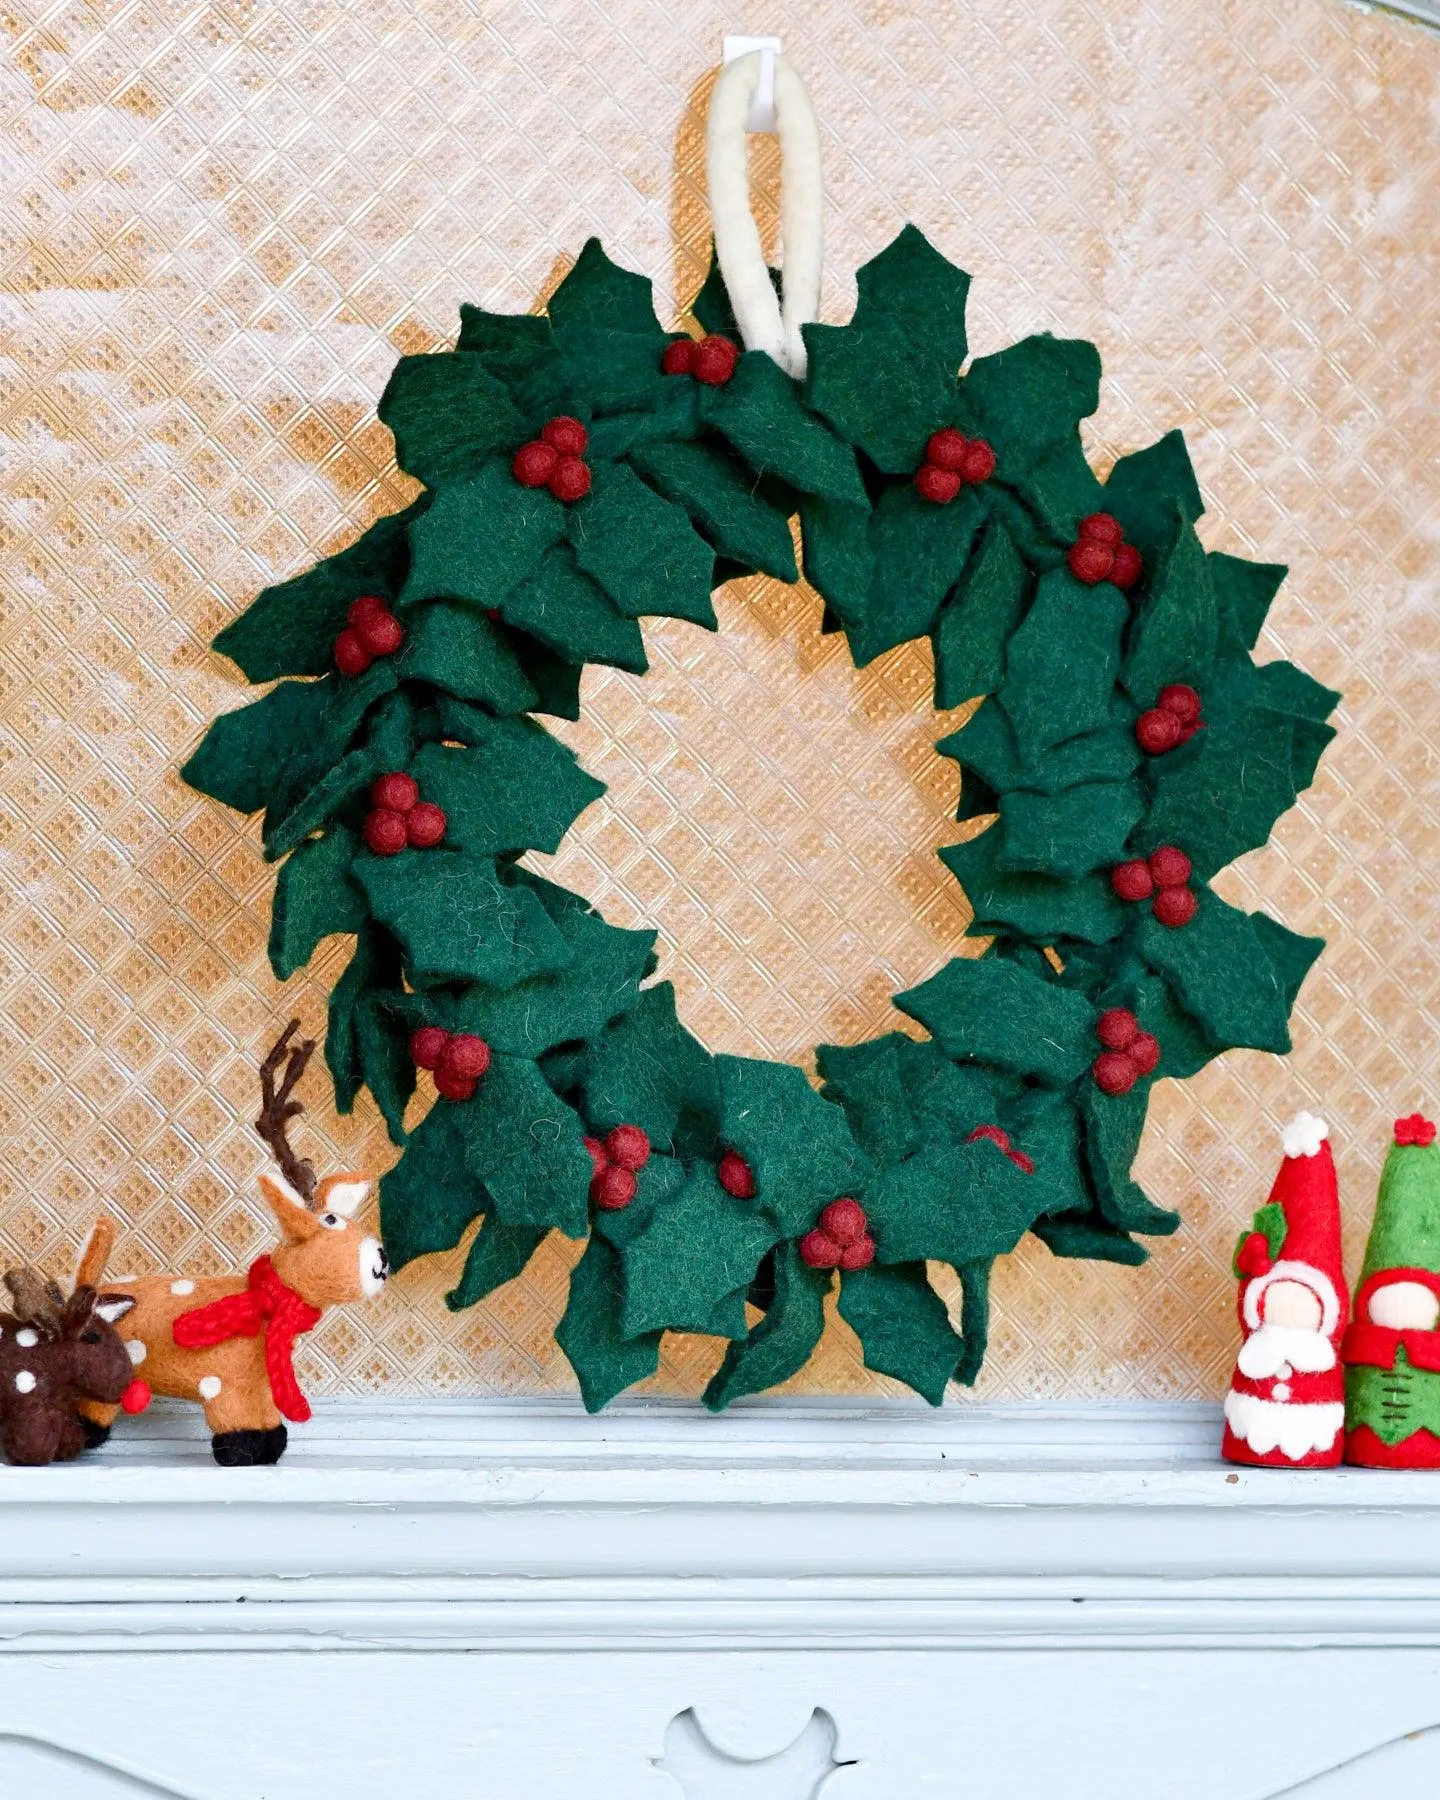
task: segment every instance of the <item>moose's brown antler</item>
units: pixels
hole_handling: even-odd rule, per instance
[[[60,1336],[65,1305],[65,1297],[56,1283],[33,1268],[27,1266],[5,1272],[3,1279],[12,1297],[13,1316],[21,1323],[35,1327],[46,1337],[53,1338]]]
[[[290,1041],[300,1024],[299,1018],[292,1018],[261,1064],[262,1111],[254,1126],[272,1153],[284,1178],[308,1207],[313,1203],[316,1178],[311,1162],[297,1155],[288,1142],[287,1130],[288,1122],[305,1111],[303,1103],[290,1098],[316,1047],[315,1040],[303,1039],[292,1045]],[[276,1077],[283,1063],[284,1071],[277,1088]]]

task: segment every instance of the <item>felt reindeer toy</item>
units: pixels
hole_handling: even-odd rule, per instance
[[[84,1399],[139,1411],[149,1400],[148,1390],[134,1378],[131,1359],[114,1323],[135,1306],[132,1296],[113,1293],[98,1294],[90,1285],[79,1285],[67,1300],[55,1283],[29,1268],[8,1271],[3,1279],[10,1296],[10,1312],[0,1312],[0,1447],[11,1463],[36,1466],[74,1458],[92,1441],[76,1407]]]
[[[302,1422],[312,1416],[291,1364],[294,1339],[317,1324],[326,1308],[379,1294],[388,1274],[388,1260],[378,1238],[362,1235],[352,1219],[372,1186],[364,1174],[343,1171],[318,1180],[311,1164],[297,1155],[288,1142],[287,1125],[305,1109],[291,1096],[316,1046],[311,1040],[290,1044],[300,1021],[292,1019],[261,1065],[262,1110],[255,1127],[272,1152],[280,1173],[261,1172],[258,1182],[283,1234],[282,1246],[256,1259],[245,1275],[193,1279],[166,1275],[135,1277],[122,1283],[136,1304],[120,1323],[130,1359],[156,1393],[203,1404],[216,1461],[225,1467],[277,1463],[287,1444],[286,1420]],[[108,1253],[114,1226],[101,1219],[82,1254],[81,1275],[94,1280]],[[98,1438],[107,1433],[116,1409],[88,1404],[82,1408]]]

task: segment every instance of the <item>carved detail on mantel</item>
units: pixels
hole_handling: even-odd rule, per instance
[[[735,1755],[714,1743],[692,1707],[676,1715],[666,1730],[664,1755],[654,1760],[654,1766],[672,1777],[688,1800],[819,1800],[823,1786],[836,1769],[845,1765],[834,1756],[837,1737],[835,1721],[818,1707],[795,1740],[772,1754],[756,1758]]]

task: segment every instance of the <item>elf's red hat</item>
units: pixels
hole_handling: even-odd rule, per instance
[[[1348,1303],[1343,1270],[1338,1184],[1325,1121],[1303,1111],[1286,1127],[1283,1136],[1284,1158],[1269,1196],[1269,1204],[1280,1206],[1285,1217],[1285,1234],[1276,1260],[1245,1287],[1242,1310],[1246,1327],[1256,1329],[1261,1322],[1261,1300],[1266,1289],[1278,1280],[1296,1281],[1312,1289],[1322,1305],[1321,1332],[1330,1337],[1343,1326]]]

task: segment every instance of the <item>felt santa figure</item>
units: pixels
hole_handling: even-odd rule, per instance
[[[1386,1159],[1356,1300],[1354,1318],[1342,1345],[1347,1391],[1346,1461],[1375,1468],[1440,1468],[1440,1237],[1440,1152],[1434,1123],[1414,1113],[1395,1122],[1393,1142]]]
[[[1234,1267],[1240,1283],[1238,1307],[1243,1339],[1225,1406],[1224,1458],[1234,1462],[1279,1467],[1326,1467],[1340,1463],[1343,1448],[1344,1374],[1338,1350],[1349,1307],[1342,1262],[1338,1186],[1325,1122],[1303,1112],[1283,1132],[1283,1160],[1268,1200],[1237,1244]]]

